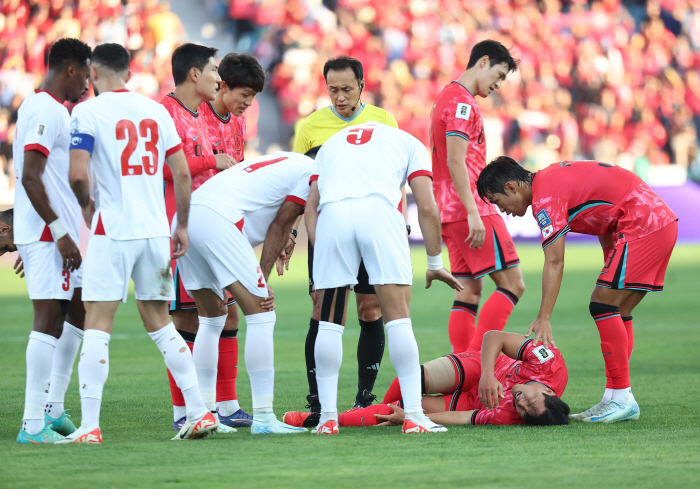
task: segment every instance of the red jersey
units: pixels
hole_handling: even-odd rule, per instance
[[[239,164],[244,158],[244,146],[246,131],[246,120],[241,116],[233,116],[230,112],[225,118],[220,116],[215,110],[210,101],[206,101],[198,108],[198,112],[202,115],[208,126],[209,135],[214,154],[225,153],[233,157]]]
[[[461,137],[469,142],[468,150],[465,159],[469,177],[471,190],[480,216],[494,215],[498,213],[496,207],[483,201],[478,195],[476,184],[479,175],[486,165],[486,150],[483,120],[475,98],[463,84],[454,81],[441,90],[432,109],[430,134],[432,153],[433,187],[435,198],[438,205],[443,223],[462,221],[467,219],[467,213],[453,184],[447,164],[447,137]]]
[[[163,98],[160,103],[164,105],[174,122],[178,134],[183,144],[183,150],[186,157],[192,180],[192,191],[194,191],[206,181],[217,173],[216,166],[216,161],[212,147],[207,124],[199,111],[194,112],[189,109],[171,93]],[[166,212],[170,223],[176,211],[176,205],[172,175],[167,164],[164,169]]]
[[[618,244],[636,240],[652,233],[678,219],[663,200],[635,174],[614,165],[593,161],[564,161],[552,165],[532,175],[532,211],[541,229],[544,248],[569,231],[598,236],[615,233]]]
[[[499,408],[492,410],[485,409],[478,398],[478,383],[470,389],[468,393],[473,399],[470,409],[476,410],[472,416],[472,424],[484,425],[488,424],[497,425],[506,425],[523,424],[523,420],[516,411],[511,388],[517,384],[523,384],[531,382],[537,382],[551,388],[558,397],[562,396],[568,381],[568,373],[564,359],[560,351],[553,347],[542,344],[535,347],[532,339],[528,339],[521,345],[516,360],[500,354],[495,365],[495,377],[502,384],[505,397],[499,401]]]

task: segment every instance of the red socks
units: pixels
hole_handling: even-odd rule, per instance
[[[402,398],[402,396],[398,376],[392,382],[384,397],[382,401],[383,404],[394,403]]]
[[[392,409],[388,407],[386,403],[382,403],[369,406],[365,408],[357,409],[353,409],[339,414],[338,419],[338,424],[341,426],[351,426],[355,427],[374,426],[380,423],[381,421],[373,415],[376,414],[380,414],[387,415],[392,413]]]
[[[486,332],[492,330],[503,330],[512,311],[518,301],[518,297],[511,292],[503,288],[497,288],[491,295],[485,303],[479,316],[478,324],[475,332],[467,349],[454,352],[456,353],[464,351],[481,351],[483,337]]]
[[[478,304],[474,304],[458,301],[454,301],[450,315],[448,325],[448,332],[453,354],[467,350],[475,331],[475,325],[478,308]]]
[[[629,356],[627,332],[617,307],[601,303],[591,302],[589,306],[590,313],[596,323],[601,339],[601,348],[605,365],[609,388],[616,389],[624,389],[630,387],[629,372]]]
[[[628,359],[630,359],[633,351],[634,344],[633,323],[633,319],[632,315],[627,317],[621,317],[624,324],[627,335],[628,347]]]

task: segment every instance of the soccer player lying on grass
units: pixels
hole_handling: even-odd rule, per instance
[[[421,366],[423,394],[443,394],[439,395],[423,395],[422,404],[425,413],[433,422],[441,424],[488,425],[513,425],[517,424],[544,425],[568,424],[569,407],[560,398],[567,384],[568,376],[566,365],[560,350],[543,345],[535,346],[534,341],[518,334],[492,330],[484,334],[482,351],[466,352],[448,355],[428,362]],[[339,415],[339,425],[345,426],[401,425],[404,419],[402,396],[397,378],[392,383],[381,403],[361,409],[352,409]],[[310,418],[309,413],[290,412],[285,414],[285,422],[302,426],[313,426],[316,420]]]
[[[645,183],[633,173],[613,165],[594,161],[565,161],[551,165],[536,173],[530,173],[509,157],[501,156],[492,161],[481,173],[477,182],[479,197],[499,206],[500,211],[523,217],[530,205],[541,229],[545,259],[542,298],[539,314],[526,334],[535,333],[535,339],[554,345],[550,319],[561,285],[564,266],[565,236],[569,231],[598,236],[603,249],[605,262],[590,299],[589,309],[599,331],[607,381],[605,393],[599,404],[571,418],[592,422],[612,422],[639,419],[640,409],[630,389],[629,360],[633,346],[632,311],[648,291],[662,292],[665,272],[677,237],[677,217],[661,198]]]

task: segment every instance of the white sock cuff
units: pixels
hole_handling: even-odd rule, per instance
[[[68,331],[70,333],[74,335],[81,340],[83,339],[84,335],[84,331],[74,326],[67,322],[64,322],[64,331]]]
[[[223,329],[226,323],[227,315],[216,317],[208,317],[198,316],[200,328],[205,327],[211,328],[211,329],[220,333]]]
[[[109,343],[111,338],[111,334],[104,331],[99,330],[95,329],[88,329],[84,331],[83,340],[88,340],[93,339],[97,340],[102,339]]]
[[[334,323],[323,321],[319,321],[319,325],[318,330],[320,331],[324,330],[331,331],[335,331],[341,334],[343,334],[344,330],[344,326]]]
[[[385,328],[386,326],[387,331],[395,327],[407,327],[412,329],[412,322],[410,318],[400,318],[402,319],[398,319],[385,323]]]
[[[250,325],[254,324],[274,322],[276,321],[276,312],[272,311],[265,312],[243,316],[245,317],[246,325]]]
[[[31,331],[29,335],[29,339],[33,339],[40,342],[44,343],[50,346],[55,347],[57,343],[58,339],[50,335],[35,331]]]
[[[180,335],[175,328],[174,323],[171,322],[159,330],[152,332],[148,333],[152,340],[157,343],[163,339],[167,338],[170,335],[175,334]]]

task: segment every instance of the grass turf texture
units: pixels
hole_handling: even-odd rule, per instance
[[[603,425],[573,423],[569,426],[541,428],[452,426],[446,434],[403,436],[397,428],[341,428],[341,436],[328,438],[308,434],[252,437],[247,429],[194,442],[169,442],[172,410],[163,360],[140,323],[133,296],[118,311],[110,349],[110,375],[105,388],[102,412],[103,446],[28,446],[15,443],[22,416],[25,375],[25,349],[33,312],[22,280],[14,277],[10,268],[0,269],[1,353],[0,360],[0,454],[3,464],[0,487],[184,487],[427,487],[452,486],[489,487],[694,487],[700,467],[698,353],[700,341],[697,314],[697,277],[700,273],[700,245],[678,245],[672,257],[663,294],[649,294],[635,311],[635,349],[631,364],[633,390],[642,410],[640,421]],[[570,378],[563,398],[576,413],[600,401],[605,381],[597,331],[588,313],[589,296],[602,262],[600,247],[569,245],[563,286],[552,320],[556,342],[567,360]],[[305,272],[305,255],[295,256],[285,277],[270,280],[277,296],[275,413],[280,417],[286,410],[303,410],[307,391],[303,352],[310,311]],[[447,321],[454,294],[441,282],[424,291],[425,251],[413,250],[416,279],[410,311],[423,362],[449,352]],[[520,245],[519,249],[527,290],[511,317],[505,330],[524,333],[539,307],[543,255],[538,245]],[[355,394],[358,324],[351,306],[344,341],[344,358],[339,387],[339,409],[350,408]],[[243,360],[245,327],[242,323],[238,393],[243,408],[251,411],[250,386]],[[375,389],[380,399],[395,373],[386,351]],[[66,400],[78,426],[80,417],[76,366]],[[495,287],[486,280],[482,303]]]

